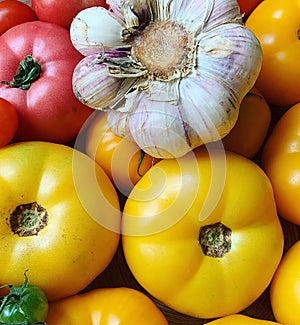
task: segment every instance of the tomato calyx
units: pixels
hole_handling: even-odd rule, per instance
[[[47,225],[48,221],[48,215],[47,210],[36,202],[26,204],[22,204],[16,207],[16,209],[11,213],[10,218],[10,226],[12,231],[19,236],[22,237],[37,235],[39,231],[43,229]]]
[[[42,72],[42,70],[41,66],[36,59],[33,58],[32,55],[26,55],[23,61],[21,61],[16,74],[13,78],[13,81],[10,82],[6,81],[0,81],[1,84],[4,84],[10,86],[14,88],[19,88],[23,90],[28,90],[33,82],[39,78]]]
[[[214,224],[206,225],[200,228],[199,236],[198,240],[204,254],[211,257],[220,258],[225,256],[225,254],[229,252],[231,248],[231,233],[232,233],[231,229],[219,222]]]
[[[145,155],[145,153],[141,148],[140,153],[140,154],[138,162],[138,166],[137,171],[138,175],[142,177],[142,174],[140,172],[141,165]]]
[[[25,270],[24,275],[25,279],[23,284],[20,286],[15,286],[8,284],[4,285],[0,287],[1,289],[7,287],[9,288],[9,292],[4,296],[0,297],[0,315],[1,319],[0,321],[0,325],[9,325],[7,324],[16,325],[36,325],[40,324],[43,325],[47,325],[47,323],[42,321],[31,322],[30,320],[31,316],[27,314],[26,310],[23,308],[24,302],[28,295],[29,286],[28,279],[26,272],[29,270]],[[7,321],[2,322],[3,318]]]

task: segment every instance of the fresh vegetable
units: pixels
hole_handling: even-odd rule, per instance
[[[261,148],[268,132],[271,120],[271,109],[260,92],[256,88],[252,88],[242,101],[238,118],[236,123],[231,131],[222,140],[225,149],[242,155],[248,158],[253,158]]]
[[[280,324],[278,323],[262,319],[258,319],[244,315],[240,314],[232,314],[234,315],[225,316],[216,320],[212,321],[206,324],[213,325],[271,325]]]
[[[284,218],[293,223],[300,225],[300,212],[298,202],[300,195],[300,104],[296,104],[284,113],[280,120],[276,124],[264,147],[262,155],[262,165],[270,180],[273,186],[276,203],[279,214]]]
[[[263,51],[263,61],[261,70],[256,83],[257,87],[270,105],[285,107],[289,107],[300,101],[300,94],[299,90],[300,84],[300,67],[298,63],[298,58],[300,54],[299,37],[299,15],[300,5],[297,0],[292,0],[288,1],[282,0],[264,0],[254,10],[246,21],[246,27],[253,31],[259,40]]]
[[[81,11],[74,19],[70,28],[71,39],[75,48],[86,56],[92,55],[93,64],[88,65],[79,63],[79,68],[74,71],[73,80],[80,80],[80,86],[73,82],[73,90],[78,99],[90,107],[107,110],[109,128],[119,136],[135,142],[145,152],[154,157],[161,158],[170,158],[182,156],[203,143],[219,140],[227,134],[236,122],[241,101],[254,84],[261,66],[262,54],[259,42],[252,32],[244,26],[239,6],[235,0],[182,1],[178,0],[169,1],[167,5],[159,1],[142,1],[134,0],[120,4],[120,0],[109,0],[110,12],[101,7],[89,8]],[[95,80],[99,81],[99,85],[95,88]],[[94,79],[98,74],[101,78]]]
[[[75,295],[49,304],[49,311],[47,321],[47,325],[103,325],[101,324],[110,325],[168,325],[166,318],[150,298],[143,293],[134,289],[125,287],[116,287],[114,288],[98,288],[79,295]]]
[[[123,247],[126,260],[132,273],[140,284],[153,296],[175,310],[182,313],[202,318],[213,318],[239,312],[247,307],[259,297],[268,286],[281,259],[283,248],[283,233],[277,213],[271,185],[267,176],[255,163],[239,155],[212,148],[208,151],[203,147],[180,159],[164,159],[152,167],[134,187],[125,204],[122,220]]]
[[[249,16],[262,0],[237,0],[240,7],[240,10],[243,15],[244,20],[246,21]]]
[[[107,116],[106,112],[97,111],[88,119],[77,139],[77,141],[80,145],[83,136],[85,140],[84,152],[97,162],[105,171],[119,192],[127,196],[133,187],[147,170],[153,166],[159,160],[145,153],[133,142],[117,136],[110,130],[107,124]]]
[[[0,35],[12,27],[19,24],[31,21],[34,21],[38,19],[36,15],[34,10],[26,4],[20,1],[14,0],[2,0],[0,3]]]
[[[38,17],[42,21],[57,24],[67,29],[69,29],[71,23],[76,14],[82,10],[89,7],[96,6],[100,6],[107,7],[106,0],[74,0],[70,1],[52,0],[31,0],[32,6]]]
[[[30,282],[44,291],[49,301],[56,300],[77,293],[83,289],[99,274],[105,269],[114,255],[119,243],[120,220],[119,201],[113,186],[104,171],[89,157],[67,146],[48,142],[33,141],[16,143],[7,146],[0,149],[0,261],[1,268],[0,277],[0,283],[12,283],[19,286],[23,281],[22,274],[27,268],[30,272]]]
[[[29,284],[27,275],[26,274],[27,270],[25,273],[25,278],[24,282],[21,286],[5,285],[0,288],[9,287],[9,292],[4,296],[0,298],[1,305],[0,306],[0,324],[10,325],[8,324],[17,325],[24,325],[47,324],[43,321],[45,321],[47,316],[48,310],[48,302],[47,298],[45,294],[39,287]]]
[[[300,324],[300,316],[299,312],[300,308],[300,294],[299,289],[300,267],[299,263],[300,253],[300,240],[297,240],[288,250],[283,257],[271,283],[270,292],[270,297],[273,313],[277,321],[283,324],[295,325]]]
[[[74,67],[82,57],[71,45],[69,31],[57,25],[38,21],[34,21],[18,25],[13,27],[3,34],[0,39],[0,95],[14,105],[18,113],[19,119],[19,126],[15,137],[15,141],[32,140],[38,140],[62,143],[68,143],[77,135],[82,125],[90,114],[92,110],[78,101],[72,92],[72,75]]]
[[[11,103],[6,100],[2,98],[0,98],[0,131],[1,129],[0,136],[0,147],[1,147],[9,143],[13,138],[17,130],[18,124],[18,116],[17,112],[15,108]]]

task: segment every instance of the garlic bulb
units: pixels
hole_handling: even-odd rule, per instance
[[[136,142],[146,153],[159,158],[177,158],[203,144],[219,140],[229,133],[237,119],[241,100],[253,86],[260,70],[262,61],[262,52],[259,42],[252,32],[243,25],[241,14],[236,0],[108,0],[110,11],[100,7],[86,8],[76,16],[71,25],[70,32],[72,42],[75,48],[87,57],[94,54],[94,64],[89,66],[90,72],[85,71],[85,76],[76,76],[80,69],[74,72],[74,79],[86,78],[90,79],[82,89],[74,88],[75,95],[89,106],[91,91],[98,100],[92,103],[91,107],[108,111],[108,125],[117,135]],[[101,70],[102,77],[93,80],[94,69]]]

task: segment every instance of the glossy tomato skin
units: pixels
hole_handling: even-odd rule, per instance
[[[296,241],[288,250],[283,257],[271,283],[270,292],[270,297],[272,310],[276,320],[281,323],[295,325],[300,323],[300,316],[299,312],[300,308],[300,297],[299,286],[300,268],[299,264],[300,254],[300,241]]]
[[[105,112],[96,111],[87,121],[83,129],[83,135],[85,138],[85,146],[84,151],[104,169],[119,192],[127,196],[133,187],[145,173],[150,168],[160,160],[145,153],[145,155],[138,146],[133,142],[119,137],[110,130],[107,123],[107,113]]]
[[[222,140],[225,149],[239,154],[251,159],[258,153],[266,137],[271,121],[271,110],[268,104],[260,92],[256,88],[252,88],[242,101],[238,118],[236,123],[231,131]]]
[[[4,0],[0,2],[0,35],[12,27],[19,24],[31,21],[39,20],[38,19],[33,9],[26,4],[20,1],[16,0]]]
[[[125,204],[122,219],[122,240],[125,257],[130,269],[137,280],[150,294],[170,307],[182,313],[201,318],[215,318],[239,312],[247,307],[259,297],[269,284],[282,256],[283,246],[283,233],[277,213],[271,185],[266,175],[256,164],[241,156],[230,152],[224,153],[219,150],[208,153],[202,148],[198,148],[192,153],[178,160],[162,160],[152,167],[134,187]],[[209,243],[211,238],[216,248],[205,248],[206,238]],[[263,270],[258,278],[257,270]],[[219,248],[217,242],[224,243]],[[220,238],[229,239],[224,241]]]
[[[263,0],[238,0],[238,3],[240,7],[241,14],[245,15],[244,16],[244,20],[246,20],[252,12],[259,4]]]
[[[96,325],[101,324],[112,325],[116,324],[121,325],[168,325],[166,318],[150,298],[143,293],[134,289],[125,287],[119,287],[109,288],[100,288],[94,289],[83,294],[77,295],[49,304],[49,311],[46,321],[48,325],[70,324],[75,325]]]
[[[69,28],[73,19],[76,15],[80,11],[86,8],[94,6],[101,6],[107,8],[106,0],[75,0],[71,1],[51,0],[31,0],[32,6],[40,21],[54,23],[59,25],[69,30]]]
[[[225,316],[216,320],[206,323],[209,325],[275,325],[280,323],[261,319],[258,319],[244,315],[240,314],[232,314],[234,315]]]
[[[39,288],[28,283],[27,275],[23,285],[19,286],[8,285],[9,291],[5,297],[4,295],[1,305],[0,322],[7,325],[22,324],[27,325],[31,324],[35,324],[44,322],[48,313],[48,301],[46,296],[44,292]]]
[[[18,116],[17,112],[15,108],[11,103],[6,100],[2,98],[0,98],[0,131],[1,129],[0,138],[0,147],[1,147],[9,143],[13,138],[17,130],[18,124]]]
[[[104,171],[87,156],[67,146],[48,142],[34,141],[16,143],[0,148],[0,263],[3,269],[0,275],[0,285],[10,283],[17,286],[22,284],[24,270],[28,270],[28,277],[31,283],[44,291],[49,301],[57,300],[76,293],[82,290],[102,272],[110,262],[114,255],[119,243],[120,219],[119,201],[115,189]]]
[[[77,134],[85,121],[93,110],[80,103],[75,96],[72,89],[72,75],[74,67],[82,57],[74,48],[71,43],[68,31],[57,25],[39,21],[35,21],[14,26],[2,35],[0,39],[0,81],[12,82],[21,61],[30,54],[36,60],[41,69],[41,73],[37,80],[33,81],[27,90],[5,84],[0,84],[0,95],[14,105],[18,113],[19,119],[19,126],[15,137],[15,141],[32,140],[37,140],[64,143],[71,141]]]
[[[299,9],[300,11],[299,2],[295,0],[288,1],[280,0],[264,0],[254,10],[246,21],[246,27],[253,31],[259,40],[263,51],[263,61],[261,70],[256,83],[257,87],[270,105],[281,107],[289,107],[300,101],[300,95],[299,91],[300,83],[300,67],[298,63],[298,58],[300,54],[299,33]]]
[[[300,195],[300,110],[300,104],[296,104],[284,113],[280,120],[276,124],[263,149],[262,158],[262,165],[272,184],[279,214],[287,220],[295,224],[300,225],[300,214],[298,202]]]

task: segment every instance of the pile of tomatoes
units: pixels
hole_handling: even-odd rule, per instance
[[[300,211],[297,200],[300,196],[300,68],[297,61],[299,54],[299,4],[293,0],[238,0],[245,24],[259,39],[263,52],[263,64],[256,83],[242,101],[238,120],[231,132],[221,141],[198,148],[180,159],[156,159],[143,152],[136,144],[116,136],[108,127],[105,112],[93,111],[75,98],[71,83],[73,69],[82,57],[73,47],[69,38],[69,27],[74,16],[82,9],[93,6],[108,7],[104,0],[80,0],[65,2],[58,0],[31,0],[31,6],[18,0],[2,0],[0,4],[0,262],[1,266],[0,277],[0,322],[10,323],[25,321],[29,324],[45,322],[49,325],[105,324],[148,325],[205,324],[278,324],[289,325],[300,324],[299,266],[300,246]],[[267,300],[267,307],[261,306],[262,313],[257,309],[262,298]],[[23,302],[15,308],[16,298]],[[40,303],[39,313],[34,312]]]

